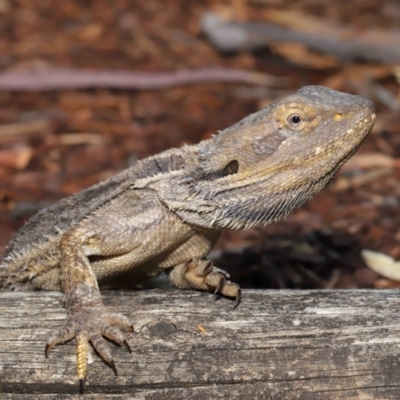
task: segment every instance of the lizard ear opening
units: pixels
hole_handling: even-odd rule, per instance
[[[239,168],[239,162],[236,160],[234,160],[232,161],[226,165],[222,172],[223,172],[223,176],[227,176],[230,175],[235,174],[238,172]]]

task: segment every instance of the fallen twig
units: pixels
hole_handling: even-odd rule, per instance
[[[206,13],[202,20],[202,29],[217,49],[228,52],[237,51],[249,51],[281,43],[293,43],[302,44],[315,51],[333,56],[340,60],[347,62],[359,60],[373,61],[392,64],[400,62],[400,31],[396,30],[389,31],[381,29],[361,32],[349,26],[341,26],[332,24],[325,20],[319,19],[306,14],[287,10],[283,12],[276,10],[268,10],[269,22],[231,22],[222,20],[219,16],[213,13]]]
[[[8,142],[13,141],[17,138],[19,139],[29,137],[33,135],[43,135],[44,132],[52,131],[51,118],[42,118],[40,119],[12,124],[8,124],[0,125],[0,143],[4,143]]]
[[[288,83],[286,78],[277,77],[262,73],[226,68],[216,68],[155,73],[124,71],[97,71],[74,69],[57,69],[48,70],[5,72],[0,73],[0,90],[13,91],[45,91],[71,89],[103,88],[144,90],[145,89],[157,89],[204,82],[230,82],[279,87],[286,87]]]

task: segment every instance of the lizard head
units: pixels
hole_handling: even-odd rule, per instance
[[[254,176],[260,174],[269,179],[273,170],[279,175],[279,171],[289,168],[292,175],[296,175],[294,170],[298,169],[302,171],[311,170],[315,176],[315,166],[320,166],[320,176],[343,164],[357,149],[370,131],[375,120],[375,116],[373,103],[361,97],[332,90],[324,87],[314,86],[308,86],[301,89],[296,93],[268,106],[262,110],[249,116],[221,133],[215,139],[215,149],[212,153],[218,156],[208,158],[220,159],[228,165],[232,160],[236,160],[238,174]],[[298,181],[302,176],[297,176]]]
[[[197,147],[199,154],[199,167],[195,179],[187,185],[186,193],[187,205],[183,206],[177,213],[187,220],[189,215],[193,222],[195,212],[188,209],[203,210],[202,222],[209,227],[240,229],[267,224],[286,215],[326,186],[343,163],[356,151],[372,128],[375,120],[374,106],[370,101],[358,96],[342,93],[320,86],[309,86],[301,89],[296,93],[268,106],[220,133],[210,141],[200,143]],[[206,219],[208,209],[211,220]]]

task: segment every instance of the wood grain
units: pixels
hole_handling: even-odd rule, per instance
[[[113,306],[132,318],[136,332],[127,336],[133,354],[115,346],[114,352],[118,376],[94,354],[85,386],[87,394],[83,398],[107,398],[164,399],[349,399],[400,399],[399,385],[400,345],[400,296],[397,290],[377,291],[368,290],[346,291],[244,291],[242,304],[234,311],[230,301],[224,299],[214,302],[211,295],[191,292],[154,290],[139,292],[102,292],[105,303]],[[78,391],[75,367],[75,352],[74,341],[54,348],[47,361],[44,356],[45,341],[51,330],[62,326],[65,316],[60,292],[0,292],[0,374],[1,384],[0,399],[36,399],[58,399]]]

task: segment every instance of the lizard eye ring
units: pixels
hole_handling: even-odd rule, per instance
[[[298,127],[301,123],[303,119],[302,118],[299,114],[295,113],[296,114],[291,114],[288,118],[288,120],[289,124],[295,127]]]

